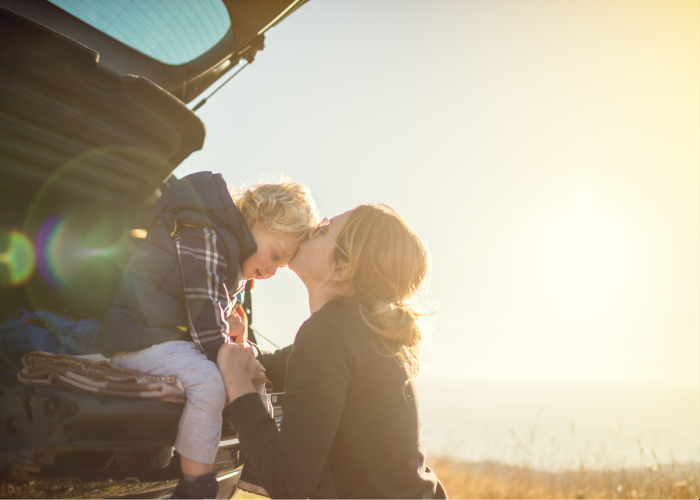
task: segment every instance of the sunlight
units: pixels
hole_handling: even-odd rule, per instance
[[[569,197],[563,204],[552,207],[526,243],[527,258],[530,263],[530,279],[536,289],[532,292],[542,295],[543,299],[555,304],[565,316],[601,314],[626,294],[635,294],[635,284],[644,277],[640,274],[640,258],[644,250],[628,220],[612,206],[598,199],[591,184],[579,184],[575,197]]]

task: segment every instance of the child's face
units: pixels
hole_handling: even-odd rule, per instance
[[[278,233],[272,233],[261,230],[256,226],[251,227],[251,232],[257,245],[257,252],[243,262],[242,267],[243,279],[247,280],[252,279],[265,279],[274,276],[280,267],[285,267],[298,249],[300,243],[291,236]]]

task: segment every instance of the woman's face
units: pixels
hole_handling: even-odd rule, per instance
[[[353,211],[348,211],[331,219],[329,224],[324,227],[325,233],[320,230],[301,244],[297,253],[289,262],[289,268],[297,274],[307,285],[311,282],[324,283],[330,279],[336,267],[333,261],[332,256],[336,248],[335,242]]]

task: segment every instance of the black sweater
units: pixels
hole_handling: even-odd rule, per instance
[[[273,498],[339,497],[344,498],[446,498],[445,490],[435,475],[425,464],[425,454],[421,436],[415,385],[408,372],[365,325],[353,304],[346,300],[336,300],[328,303],[301,326],[293,345],[270,354],[260,357],[276,390],[287,389],[283,404],[283,419],[279,431],[256,393],[237,398],[226,410],[229,418],[238,431],[241,443],[263,486]]]

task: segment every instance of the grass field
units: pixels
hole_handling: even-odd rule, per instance
[[[497,461],[465,462],[446,455],[431,455],[427,463],[435,472],[444,485],[450,498],[483,498],[487,499],[528,498],[596,499],[601,498],[621,499],[654,498],[698,498],[700,494],[700,463],[660,463],[652,451],[653,461],[644,466],[624,467],[619,464],[593,468],[581,466],[575,469],[548,471],[527,465],[516,466]],[[135,479],[94,482],[75,480],[68,478],[42,478],[24,472],[14,471],[0,477],[0,498],[106,498],[140,493],[160,486],[155,483],[141,483]],[[254,499],[263,497],[238,491],[233,498]]]
[[[656,464],[645,468],[589,469],[584,468],[554,472],[547,472],[528,467],[516,467],[493,462],[465,463],[446,456],[432,458],[430,464],[444,485],[450,498],[565,498],[569,499],[598,498],[697,498],[700,490],[700,464]]]
[[[700,490],[700,464],[685,465],[673,464],[634,469],[596,470],[581,469],[557,472],[546,472],[527,467],[515,467],[493,462],[467,463],[458,461],[448,456],[432,458],[430,465],[443,483],[450,498],[482,498],[486,499],[531,498],[595,499],[602,498],[625,499],[650,498],[697,498]],[[265,498],[239,491],[233,498],[250,499]]]
[[[428,463],[444,484],[450,498],[564,498],[568,499],[599,498],[630,499],[643,498],[697,498],[700,493],[700,464],[661,464],[640,468],[588,469],[584,468],[554,472],[543,471],[528,467],[517,467],[495,462],[466,463],[447,456],[435,456]],[[146,485],[125,481],[116,481],[111,485],[74,482],[66,479],[42,479],[21,473],[4,476],[0,481],[0,498],[103,498],[112,495],[128,495],[129,491],[139,489]],[[263,497],[239,491],[233,498],[255,499]]]

